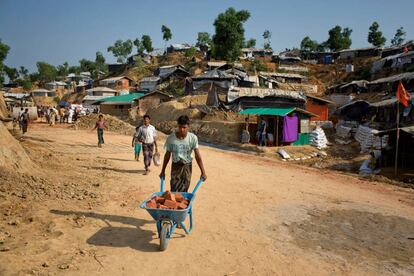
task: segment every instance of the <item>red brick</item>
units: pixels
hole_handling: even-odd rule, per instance
[[[188,207],[184,202],[180,202],[177,207],[179,209],[186,209]]]
[[[166,191],[163,195],[163,196],[166,200],[170,200],[175,202],[176,201],[175,197],[176,196],[169,191]]]
[[[153,199],[151,200],[146,203],[146,207],[149,208],[153,208],[153,209],[157,208],[157,205],[155,199]]]
[[[158,208],[163,209],[170,209],[168,207],[164,205],[160,205],[160,207]]]
[[[164,205],[171,209],[176,209],[177,207],[177,203],[174,201],[167,199],[166,199],[164,203]]]
[[[159,203],[163,204],[165,200],[165,198],[158,196],[156,196],[155,199],[157,203]]]
[[[189,204],[189,200],[185,199],[184,200],[183,202],[188,206]]]
[[[185,199],[183,195],[179,193],[177,193],[176,192],[175,197],[176,202],[181,202]]]

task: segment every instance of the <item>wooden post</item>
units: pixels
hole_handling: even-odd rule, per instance
[[[279,146],[279,116],[276,116],[276,138],[275,136],[276,140],[275,138],[276,144],[276,146]]]
[[[399,107],[399,102],[397,99],[397,124],[396,143],[395,160],[395,165],[394,172],[396,177],[398,173],[398,158],[399,140],[399,130],[400,132],[399,125],[400,116]]]

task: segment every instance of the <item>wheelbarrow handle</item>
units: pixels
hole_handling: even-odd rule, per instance
[[[192,193],[194,196],[196,192],[204,180],[205,179],[201,178],[200,179],[196,185]]]
[[[161,177],[160,190],[160,192],[164,192],[164,177]]]

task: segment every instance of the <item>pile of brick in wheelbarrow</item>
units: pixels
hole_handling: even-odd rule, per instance
[[[156,196],[147,201],[146,206],[147,208],[156,209],[185,209],[188,207],[189,201],[183,197],[184,196],[179,193],[171,193],[170,191],[166,191],[162,196]]]

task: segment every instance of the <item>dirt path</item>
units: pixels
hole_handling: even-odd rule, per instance
[[[0,239],[0,274],[71,275],[176,275],[329,275],[336,274],[353,275],[414,274],[414,191],[378,183],[369,182],[327,171],[296,166],[259,157],[206,147],[201,147],[209,180],[201,186],[194,207],[195,226],[191,235],[184,237],[179,230],[165,252],[159,252],[155,224],[145,210],[137,208],[139,203],[159,188],[158,168],[154,168],[150,176],[142,175],[143,164],[133,161],[130,137],[111,133],[105,135],[106,143],[102,149],[97,148],[95,133],[34,125],[23,143],[31,156],[46,173],[29,179],[21,178],[32,188],[42,181],[51,184],[39,192],[16,192],[11,194],[0,189]],[[198,179],[199,171],[195,165],[192,184]],[[4,181],[11,184],[13,180],[4,175]]]

